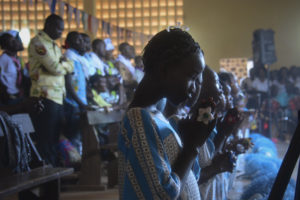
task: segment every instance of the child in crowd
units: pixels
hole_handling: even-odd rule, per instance
[[[92,102],[92,104],[101,107],[99,108],[103,108],[108,111],[112,106],[113,105],[109,103],[103,98],[102,94],[108,92],[107,84],[107,80],[105,76],[100,76],[102,75],[94,74],[90,79],[90,83],[92,90],[92,99],[89,99],[90,102]]]

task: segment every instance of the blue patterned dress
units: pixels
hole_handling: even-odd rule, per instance
[[[171,168],[182,148],[182,144],[179,135],[177,134],[176,127],[172,126],[168,120],[158,111],[151,111],[141,108],[130,108],[127,112],[123,120],[122,129],[119,138],[119,189],[120,199],[128,199],[132,200],[137,199],[179,199],[200,200],[200,195],[197,183],[200,174],[200,170],[197,159],[184,181],[181,181],[176,173],[173,172]]]

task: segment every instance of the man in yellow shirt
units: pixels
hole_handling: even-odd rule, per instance
[[[64,24],[63,20],[59,15],[52,14],[46,18],[43,30],[38,33],[31,41],[28,48],[29,56],[30,75],[32,83],[30,94],[30,96],[37,97],[42,97],[45,108],[41,113],[33,115],[32,118],[37,135],[37,146],[39,151],[46,162],[54,166],[57,165],[57,147],[60,131],[61,133],[63,114],[63,100],[65,92],[65,81],[64,76],[68,73],[72,73],[73,69],[73,63],[65,58],[62,54],[61,50],[54,41],[60,38],[64,28]]]

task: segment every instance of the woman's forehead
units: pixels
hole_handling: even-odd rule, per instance
[[[204,57],[201,56],[204,54],[198,53],[196,54],[194,54],[190,56],[185,59],[185,63],[187,66],[185,67],[189,68],[189,69],[199,73],[203,71],[205,67],[205,64]]]

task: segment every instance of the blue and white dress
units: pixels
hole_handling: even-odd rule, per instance
[[[119,189],[120,199],[182,199],[197,200],[201,199],[198,187],[197,181],[200,175],[200,168],[196,159],[185,181],[181,181],[177,174],[173,172],[171,167],[174,163],[182,149],[182,143],[177,131],[176,127],[170,124],[175,124],[165,118],[158,110],[152,111],[142,108],[130,108],[127,112],[123,120],[122,129],[119,138]]]

